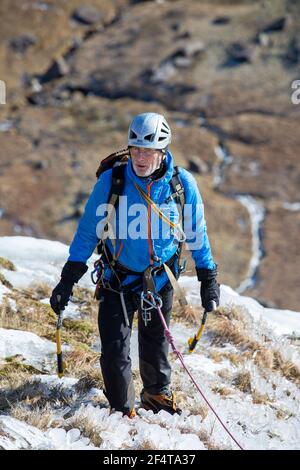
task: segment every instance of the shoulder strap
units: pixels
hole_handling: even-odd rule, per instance
[[[106,221],[106,224],[104,228],[104,233],[108,228],[108,224],[110,220],[112,212],[109,208],[113,207],[117,209],[119,202],[119,196],[123,194],[125,183],[125,173],[127,162],[115,165],[112,169],[112,181],[109,195],[108,199],[108,213]],[[100,239],[97,246],[97,250],[98,254],[102,254],[103,245],[103,241],[104,240]]]
[[[172,191],[171,195],[169,196],[168,200],[174,199],[179,205],[181,209],[180,218],[181,225],[184,232],[184,218],[185,192],[184,187],[181,180],[179,172],[179,167],[174,165],[173,175],[170,184]],[[186,259],[184,259],[183,264],[181,262],[183,242],[179,242],[178,251],[178,256],[179,274],[185,272],[186,266]]]
[[[172,192],[168,199],[168,200],[175,199],[180,205],[182,213],[183,212],[185,201],[185,194],[184,187],[181,181],[181,179],[179,173],[179,167],[175,165],[173,172],[172,178],[170,182],[170,187],[171,185]]]
[[[112,168],[112,182],[110,190],[109,198],[108,199],[108,203],[113,205],[116,209],[118,206],[119,200],[119,196],[123,194],[125,183],[125,172],[127,164],[128,163],[122,163],[118,165],[117,165]]]

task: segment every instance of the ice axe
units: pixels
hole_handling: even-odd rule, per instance
[[[57,356],[57,374],[59,378],[63,377],[64,373],[65,365],[63,361],[62,351],[61,344],[61,331],[63,316],[63,310],[60,310],[58,315],[58,319],[56,325],[56,336]],[[58,295],[57,294],[57,299],[60,303],[61,297],[62,296]]]
[[[204,312],[201,323],[200,327],[196,335],[188,340],[188,349],[189,353],[192,353],[201,337],[204,330],[205,325],[207,317],[207,314],[212,311],[216,310],[217,306],[216,302],[215,301],[211,301],[210,307],[209,309],[205,309]]]

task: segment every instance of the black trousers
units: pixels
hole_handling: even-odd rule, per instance
[[[165,392],[169,387],[171,375],[171,369],[168,358],[169,345],[164,333],[162,322],[156,309],[151,309],[151,320],[145,327],[140,308],[140,296],[133,292],[127,292],[124,296],[130,326],[126,324],[119,294],[102,288],[100,292],[99,314],[98,321],[101,343],[101,355],[100,362],[105,388],[104,392],[112,408],[126,413],[134,408],[135,398],[135,392],[133,384],[130,353],[130,341],[134,314],[138,309],[139,367],[144,390],[154,394]],[[159,292],[163,301],[162,312],[168,325],[169,325],[173,301],[173,288],[169,283]]]

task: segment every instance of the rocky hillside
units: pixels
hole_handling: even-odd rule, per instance
[[[6,105],[0,105],[0,235],[26,235],[70,242],[89,193],[94,183],[98,161],[109,153],[125,146],[128,125],[134,114],[145,111],[157,111],[165,114],[174,132],[172,150],[177,162],[195,173],[203,196],[211,241],[220,269],[220,281],[253,296],[268,305],[299,310],[299,228],[300,222],[299,199],[300,166],[298,160],[300,135],[297,129],[300,107],[291,103],[292,81],[299,79],[300,47],[300,5],[298,1],[186,0],[182,1],[92,0],[85,4],[78,0],[50,0],[45,2],[2,0],[0,7],[0,79],[5,81],[7,88]],[[189,273],[194,272],[189,261]]]

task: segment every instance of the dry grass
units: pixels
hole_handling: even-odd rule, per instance
[[[18,389],[24,386],[30,379],[30,374],[26,371],[21,371],[15,368],[8,371],[2,373],[3,369],[1,369],[0,380],[0,391],[1,389],[0,398],[0,411],[2,408],[2,406],[6,406],[7,402],[5,397],[8,390]]]
[[[83,395],[87,393],[93,388],[95,388],[102,389],[104,385],[102,376],[100,368],[98,369],[94,368],[91,370],[86,371],[83,369],[80,373],[81,376],[75,387],[75,390],[78,394]]]
[[[250,372],[246,371],[244,372],[239,372],[235,377],[233,381],[233,385],[240,390],[245,393],[251,393],[252,391],[251,380],[251,376]]]
[[[7,412],[17,406],[17,407],[23,404],[27,407],[29,412],[36,410],[42,410],[48,405],[54,408],[68,405],[73,403],[74,399],[67,390],[60,386],[57,386],[49,388],[47,384],[43,384],[39,379],[28,379],[28,377],[16,386],[12,384],[8,387],[2,388],[0,399],[0,410]]]
[[[281,354],[277,351],[275,351],[274,356],[274,369],[279,370],[285,378],[294,382],[299,386],[300,384],[300,371],[298,367],[290,361],[286,360],[284,360]]]
[[[194,393],[194,386],[188,382],[188,383],[191,388],[183,390],[182,375],[182,370],[173,370],[172,377],[172,389],[176,394],[176,396],[179,408],[188,409],[192,415],[196,415],[200,416],[203,421],[208,415],[208,407],[199,403],[199,402],[195,401],[193,393]],[[142,383],[140,379],[139,382],[140,388],[142,387]]]
[[[295,414],[289,411],[282,409],[278,409],[276,413],[277,420],[278,419],[286,420],[292,417],[295,417]]]
[[[36,283],[25,289],[19,289],[18,291],[23,297],[28,298],[34,300],[40,300],[46,298],[50,298],[52,290],[47,284],[43,283]]]
[[[28,289],[18,290],[13,288],[13,292],[7,295],[0,307],[0,327],[33,332],[39,336],[55,342],[56,323],[57,317],[49,305],[39,302],[40,298],[49,297],[51,290],[48,286],[41,284]],[[62,341],[76,347],[77,344],[85,344],[89,346],[93,344],[98,333],[96,321],[88,319],[73,320],[69,319],[63,320]],[[93,318],[95,315],[95,308],[91,308],[91,298],[81,307],[82,313],[93,312]],[[14,311],[9,303],[8,298],[15,300],[17,311]],[[77,292],[81,293],[79,288]]]
[[[160,450],[154,446],[153,443],[150,442],[149,439],[146,438],[146,439],[139,443],[137,447],[136,446],[136,450]]]
[[[37,428],[43,431],[45,431],[54,424],[54,411],[49,403],[42,407],[38,407],[33,409],[23,404],[18,404],[13,406],[10,413],[10,416]]]
[[[64,360],[66,364],[66,374],[76,378],[82,379],[84,377],[94,377],[96,381],[95,374],[95,365],[99,360],[99,353],[93,352],[88,348],[83,345],[81,347],[77,347],[73,350],[64,354]],[[101,373],[99,368],[99,385],[101,386],[104,384],[101,380]]]
[[[8,281],[2,273],[0,273],[0,283],[1,283],[6,287],[10,289],[14,288],[13,287],[12,284]]]
[[[253,390],[252,395],[252,399],[254,404],[268,404],[272,401],[268,395],[266,394],[261,394],[255,390]]]
[[[214,349],[215,350],[210,349],[209,354],[212,359],[214,362],[218,363],[222,362],[223,358],[224,358],[224,354],[218,350]]]
[[[94,420],[92,420],[86,416],[78,414],[68,419],[67,423],[64,427],[67,431],[73,428],[77,428],[81,431],[82,435],[90,439],[90,441],[94,446],[99,447],[104,442],[101,436],[100,431],[95,424]]]
[[[22,375],[27,377],[34,374],[40,373],[40,371],[32,366],[23,363],[19,361],[19,357],[18,355],[12,356],[3,360],[3,361],[0,365],[0,385],[5,386],[6,381],[10,382],[10,377],[15,377],[15,375],[22,377]]]
[[[0,307],[0,326],[3,328],[9,328],[34,332],[40,336],[47,336],[50,328],[54,329],[56,317],[50,306],[41,303],[35,300],[32,300],[30,296],[23,292],[17,291],[15,288],[12,293],[6,296]],[[12,310],[7,298],[15,299],[17,311]]]
[[[61,422],[55,418],[55,410],[63,408],[67,406],[72,409],[68,412],[72,415],[81,404],[84,397],[89,390],[93,387],[102,386],[100,370],[96,381],[96,372],[94,371],[95,379],[93,374],[83,376],[75,386],[74,390],[65,388],[59,385],[51,386],[43,383],[38,379],[31,378],[27,373],[12,373],[4,377],[1,382],[0,411],[5,413],[40,429],[45,430],[51,426],[61,425]],[[82,375],[84,374],[84,369],[77,372]]]
[[[16,269],[13,263],[9,260],[3,257],[0,257],[0,267],[2,267],[8,270],[12,271],[16,271]]]
[[[183,393],[181,397],[180,398],[178,393],[178,395],[178,405],[183,409],[188,409],[190,413],[190,415],[200,416],[202,421],[204,421],[208,415],[209,411],[209,408],[205,405],[203,405],[193,399],[192,398],[192,402],[185,397]]]
[[[227,343],[231,343],[240,349],[241,354],[224,353],[222,358],[227,358],[236,365],[241,364],[247,360],[252,359],[254,363],[261,369],[266,369],[274,371],[279,371],[286,379],[290,380],[298,385],[300,384],[300,371],[298,367],[290,361],[284,360],[281,353],[277,350],[271,348],[271,345],[266,346],[257,341],[252,339],[249,333],[249,326],[244,314],[244,310],[238,307],[230,308],[219,308],[217,312],[212,314],[208,317],[207,328],[212,336],[212,345],[224,346]],[[213,352],[214,360],[219,360],[221,355]],[[267,337],[262,337],[262,341],[266,341]]]
[[[229,360],[234,366],[238,366],[242,364],[251,357],[251,353],[247,352],[242,353],[226,352],[222,352],[222,350],[212,349],[210,349],[209,354],[211,358],[212,358],[214,362],[219,363],[223,361],[224,360]]]
[[[274,369],[274,351],[265,347],[258,345],[257,344],[257,349],[253,352],[252,358],[257,366],[264,369],[264,368],[269,369]]]
[[[174,301],[172,311],[172,317],[175,321],[184,323],[190,326],[191,325],[199,325],[201,318],[201,312],[199,307],[195,307],[189,304],[183,308],[180,304],[178,300],[174,294]]]
[[[222,396],[226,396],[225,397],[230,395],[234,392],[231,389],[227,388],[224,386],[215,386],[217,387],[213,387],[212,390],[213,392],[217,393]]]
[[[99,303],[94,297],[94,293],[87,289],[75,285],[74,292],[74,301],[80,306],[80,310],[82,314],[86,314],[92,322],[93,324],[97,324],[98,316]]]
[[[201,431],[198,433],[197,434],[199,438],[203,443],[208,450],[225,450],[215,443],[215,442],[212,438],[212,433],[210,434],[204,431]]]
[[[216,313],[213,313],[208,316],[207,325],[207,329],[212,335],[212,345],[223,346],[227,343],[231,343],[244,348],[248,348],[251,341],[247,333],[246,334],[247,324],[242,311],[235,307],[230,308],[219,308]]]
[[[222,369],[218,371],[217,370],[217,375],[222,379],[228,380],[230,379],[232,375],[232,371],[229,369],[225,368],[223,369]]]
[[[228,352],[230,353],[225,353],[224,356],[227,359],[236,367],[242,365],[250,358],[248,357],[252,355],[247,352],[245,352],[241,354],[236,353],[232,353]]]

